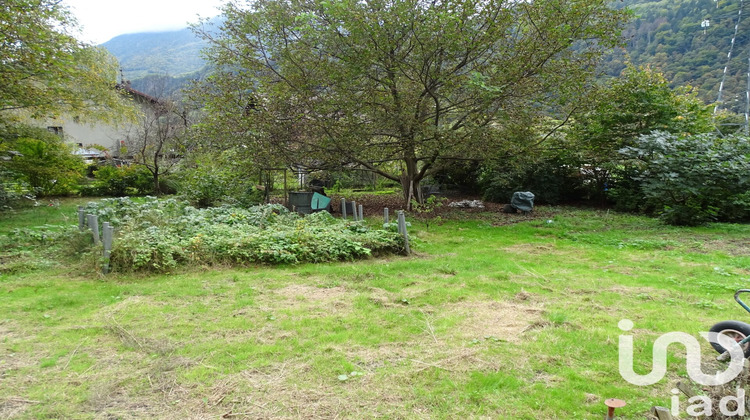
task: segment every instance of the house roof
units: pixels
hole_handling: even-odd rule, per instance
[[[154,97],[143,92],[137,90],[131,87],[130,81],[126,81],[117,84],[116,88],[136,97],[142,100],[147,101],[153,104],[160,103],[161,101]]]
[[[106,153],[100,150],[93,148],[79,148],[72,153],[75,155],[81,156],[85,158],[94,158],[107,157]]]

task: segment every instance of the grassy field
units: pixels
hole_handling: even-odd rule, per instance
[[[606,410],[603,400],[617,396],[629,404],[618,412],[625,419],[642,419],[652,405],[668,405],[675,382],[685,375],[683,349],[672,347],[667,378],[654,385],[640,388],[624,381],[618,372],[618,320],[633,319],[637,371],[647,374],[651,365],[651,344],[660,334],[679,330],[695,335],[723,319],[750,320],[750,316],[731,300],[734,288],[750,286],[750,225],[722,225],[688,229],[663,226],[651,219],[603,211],[542,207],[533,216],[453,213],[439,225],[412,225],[415,255],[345,263],[251,268],[203,267],[161,275],[99,275],[87,264],[70,257],[60,262],[45,250],[5,251],[0,258],[0,418],[432,418],[601,419]],[[61,206],[45,206],[0,215],[0,235],[19,227],[75,222],[74,202],[64,201]],[[704,342],[704,359],[712,360],[711,348]],[[41,259],[40,263],[17,264],[17,259]]]

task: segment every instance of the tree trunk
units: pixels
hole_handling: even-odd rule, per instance
[[[420,186],[421,177],[419,176],[416,159],[405,159],[404,162],[406,167],[400,178],[405,200],[405,208],[408,210],[412,210],[412,200],[415,200],[418,204],[423,204],[423,198]]]
[[[153,174],[154,190],[154,194],[158,196],[159,195],[161,194],[159,182],[159,172],[157,171],[156,170]]]

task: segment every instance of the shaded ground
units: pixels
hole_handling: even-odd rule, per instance
[[[340,214],[340,206],[341,198],[346,198],[348,202],[354,200],[359,204],[363,204],[363,211],[366,217],[383,215],[383,208],[388,208],[392,213],[397,210],[405,210],[404,197],[399,193],[386,195],[364,194],[359,193],[353,196],[343,196],[339,194],[329,194],[332,199],[334,214]],[[444,198],[446,199],[442,207],[436,208],[435,215],[444,215],[454,213],[458,210],[447,206],[451,202],[455,202],[465,200],[481,200],[480,196],[453,194]],[[485,209],[473,208],[460,209],[462,214],[475,214],[487,212],[492,213],[496,213],[502,210],[503,204],[496,203],[484,202]]]

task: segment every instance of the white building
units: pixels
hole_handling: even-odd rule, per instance
[[[133,123],[114,124],[99,122],[84,122],[79,116],[57,116],[59,117],[35,121],[35,125],[46,127],[49,131],[62,137],[66,143],[72,144],[79,147],[74,153],[81,155],[86,159],[91,159],[113,157],[125,157],[120,155],[121,148],[126,145],[128,134],[133,132]],[[159,101],[144,93],[131,88],[129,82],[116,86],[130,96],[139,104],[144,107]],[[102,153],[98,148],[106,148],[107,152]]]

